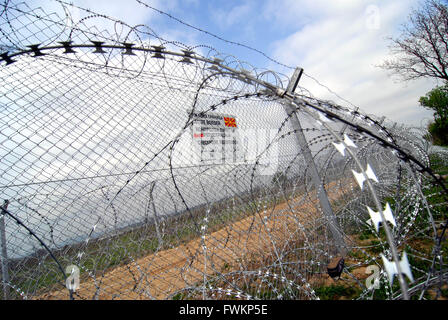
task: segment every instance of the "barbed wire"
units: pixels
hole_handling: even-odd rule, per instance
[[[444,149],[429,148],[423,134],[348,107],[314,97],[303,87],[294,92],[285,90],[289,77],[239,61],[235,56],[227,56],[208,45],[193,46],[162,39],[148,26],[132,26],[112,17],[57,0],[63,9],[62,15],[14,1],[4,1],[0,15],[1,51],[0,138],[3,155],[0,161],[0,194],[9,204],[3,206],[0,222],[3,299],[331,299],[328,288],[338,287],[350,299],[436,299],[443,295],[446,272],[447,191],[443,177],[433,170],[446,167],[448,158]],[[224,42],[239,45],[216,36],[137,0],[141,5]],[[115,31],[101,30],[94,24],[98,20],[110,22]],[[74,6],[86,14],[76,22],[68,12]],[[380,268],[373,279],[365,272],[367,268]]]

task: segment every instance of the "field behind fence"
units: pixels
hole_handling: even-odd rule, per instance
[[[302,71],[299,67],[287,75],[257,68],[205,45],[193,47],[158,37],[148,26],[131,26],[122,21],[77,6],[81,15],[77,21],[68,14],[75,6],[58,0],[53,0],[60,10],[52,12],[17,1],[4,1],[0,6],[1,55],[0,130],[0,195],[3,200],[0,223],[2,299],[403,299],[443,299],[447,297],[446,236],[448,195],[443,176],[447,174],[448,152],[443,148],[434,148],[423,138],[424,132],[311,96],[299,83]],[[116,34],[102,28],[106,25],[115,26]],[[331,271],[339,263],[340,269]]]

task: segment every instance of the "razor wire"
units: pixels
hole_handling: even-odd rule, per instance
[[[447,150],[430,146],[421,131],[396,124],[310,95],[305,88],[287,89],[289,78],[270,70],[259,69],[205,45],[193,47],[159,37],[149,26],[131,26],[117,19],[79,7],[83,14],[77,22],[69,14],[73,4],[55,0],[62,12],[50,12],[15,1],[4,1],[0,9],[1,56],[0,133],[0,193],[5,202],[0,215],[2,287],[2,299],[329,299],[337,297],[356,299],[437,299],[446,295],[446,263],[447,193],[443,174],[434,173],[435,166],[448,166]]]

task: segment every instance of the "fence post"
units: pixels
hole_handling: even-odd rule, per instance
[[[344,125],[340,132],[342,136],[343,133],[344,135],[344,133],[348,126],[348,124],[344,124]],[[359,109],[359,107],[356,107],[354,112],[357,112]],[[355,117],[356,116],[353,116],[352,121],[354,121]]]
[[[284,106],[287,115],[290,116],[292,126],[295,131],[295,135],[306,162],[311,172],[313,182],[315,186],[318,197],[321,207],[329,226],[330,230],[335,241],[337,249],[342,257],[340,258],[345,258],[347,251],[346,244],[339,230],[336,217],[331,207],[326,190],[309,147],[300,122],[295,109],[290,103],[285,103]],[[304,70],[297,67],[289,83],[286,91],[290,94],[293,94],[297,86],[303,71]]]
[[[161,248],[163,245],[163,241],[162,237],[160,233],[159,226],[159,222],[157,213],[154,201],[153,194],[154,189],[157,181],[153,181],[152,183],[151,181],[150,195],[149,202],[150,200],[153,211],[154,219],[158,241],[158,248]]]
[[[3,296],[4,300],[9,300],[9,285],[8,287],[9,279],[8,263],[7,250],[6,236],[5,221],[5,215],[3,211],[7,209],[9,202],[8,200],[5,200],[2,208],[2,212],[0,215],[0,232],[1,254],[1,258],[2,278]]]

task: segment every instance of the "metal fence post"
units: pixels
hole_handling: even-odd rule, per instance
[[[344,135],[344,133],[348,126],[348,124],[344,124],[344,125],[340,132],[342,136],[343,133]],[[354,111],[355,112],[357,112],[359,109],[359,107],[356,107]],[[353,123],[354,121],[356,116],[353,116],[352,121]]]
[[[309,147],[300,122],[295,109],[290,103],[285,103],[284,106],[287,115],[290,116],[292,126],[295,131],[295,135],[306,162],[311,172],[313,180],[321,207],[329,226],[331,232],[336,244],[336,246],[343,259],[346,256],[347,252],[346,244],[338,227],[338,223],[335,215],[331,207],[326,190]],[[296,68],[286,91],[291,94],[295,91],[303,71],[301,68]]]
[[[156,229],[156,232],[158,240],[158,248],[161,248],[163,245],[163,241],[162,237],[160,233],[158,216],[157,213],[153,196],[153,192],[157,181],[153,181],[152,183],[151,181],[150,196],[149,201],[151,202],[152,210],[153,208],[154,221]]]
[[[8,285],[9,281],[8,260],[7,253],[6,232],[4,215],[3,210],[0,216],[0,232],[1,254],[1,258],[2,278],[3,296],[4,300],[9,300],[9,287]],[[8,210],[7,209],[9,202],[8,200],[5,200],[2,209]]]

